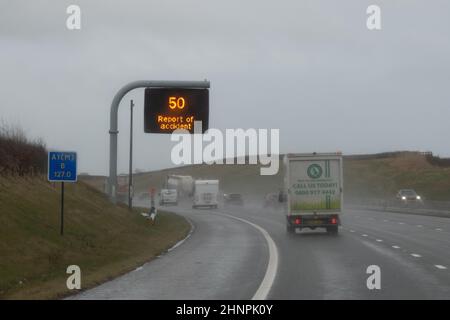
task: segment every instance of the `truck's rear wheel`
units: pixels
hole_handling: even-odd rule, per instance
[[[331,226],[333,227],[328,227],[326,228],[327,232],[327,233],[335,235],[339,234],[338,233],[338,226]]]
[[[294,234],[295,232],[295,228],[293,226],[287,225],[286,226],[286,230],[288,234]]]

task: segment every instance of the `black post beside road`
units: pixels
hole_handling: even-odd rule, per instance
[[[64,231],[64,182],[61,182],[61,215],[60,228],[60,232],[61,236],[63,235]]]
[[[133,145],[133,111],[134,103],[132,99],[130,102],[130,145],[129,166],[129,181],[128,194],[128,198],[129,210],[132,210],[132,196],[133,180],[132,165]]]

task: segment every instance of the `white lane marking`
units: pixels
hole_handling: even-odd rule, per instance
[[[420,254],[412,253],[411,256],[418,258],[422,257]]]
[[[350,230],[351,234],[352,233],[356,232],[354,230]]]
[[[442,231],[442,229],[441,228],[437,228],[434,230],[438,231]]]
[[[141,266],[137,268],[133,271],[139,271],[143,269],[143,267]]]
[[[443,270],[447,269],[447,267],[442,265],[435,265],[436,268]]]
[[[390,221],[386,219],[384,220],[382,221],[384,222],[388,222]]]
[[[268,245],[269,251],[269,260],[265,275],[259,287],[252,298],[252,300],[266,300],[269,293],[274,282],[278,267],[278,250],[276,244],[265,229],[247,220],[240,218],[224,213],[217,213],[239,221],[244,222],[250,225],[260,231],[263,235]]]
[[[381,239],[376,239],[377,242],[383,242],[383,240]]]
[[[400,247],[396,245],[393,245],[392,248],[396,249],[400,249]]]
[[[367,237],[369,235],[365,234],[362,234],[363,237]]]
[[[406,223],[403,222],[398,222],[398,224],[402,225]]]
[[[182,244],[191,236],[195,228],[193,224],[189,219],[185,218],[190,224],[191,226],[191,228],[187,236],[183,239],[179,241],[173,246],[166,251],[169,252],[170,252],[181,245]]]
[[[424,226],[420,225],[417,225],[417,227],[422,228]]]

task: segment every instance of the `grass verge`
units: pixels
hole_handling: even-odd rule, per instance
[[[82,182],[74,184],[66,184],[65,223],[65,236],[59,236],[60,210],[60,193],[59,184],[53,185],[46,182],[44,177],[37,178],[0,178],[0,299],[56,299],[75,292],[67,290],[66,283],[67,277],[66,270],[69,265],[77,265],[81,268],[82,278],[82,290],[91,287],[129,271],[159,255],[188,234],[191,225],[184,218],[168,212],[159,212],[155,225],[140,215],[138,210],[132,213],[124,207],[112,205],[102,193]]]

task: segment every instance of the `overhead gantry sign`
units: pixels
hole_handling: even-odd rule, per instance
[[[137,88],[145,88],[144,129],[145,133],[164,133],[169,134],[178,129],[185,129],[194,134],[194,121],[202,121],[203,132],[208,129],[209,121],[209,91],[210,85],[209,81],[149,81],[143,80],[129,83],[118,91],[114,97],[111,105],[110,120],[110,161],[109,176],[107,188],[108,193],[112,202],[116,203],[117,179],[117,145],[118,123],[118,108],[123,97],[130,91]]]
[[[209,112],[209,93],[208,89],[183,89],[153,88],[148,88],[145,90],[144,115],[144,131],[147,133],[164,133],[169,134],[178,129],[187,129],[190,133],[194,133],[194,121],[202,121],[203,132],[208,128]]]

